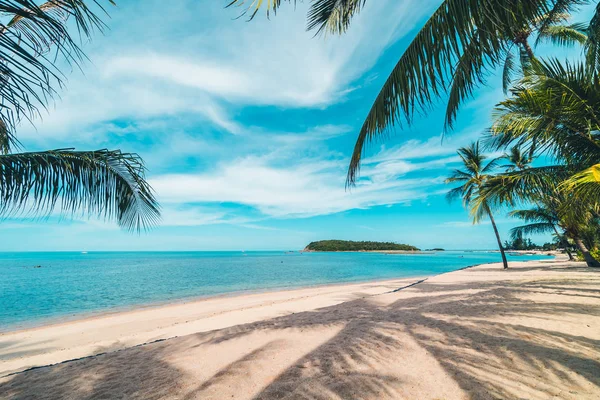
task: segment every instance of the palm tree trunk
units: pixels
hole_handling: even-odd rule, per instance
[[[554,230],[556,234],[559,239],[559,243],[563,245],[565,250],[568,255],[569,259],[569,261],[573,261],[575,260],[571,252],[568,248],[568,243],[564,235],[560,235],[555,225],[553,223],[552,225]]]
[[[496,224],[491,211],[487,205],[485,206],[489,217],[495,233],[502,259],[503,263],[503,267],[504,269],[508,269],[508,264],[507,260],[501,240]]]
[[[582,253],[585,260],[589,268],[590,267],[596,267],[596,268],[600,267],[600,262],[599,262],[592,256],[587,248],[583,242],[578,236],[574,240],[577,246]]]
[[[530,59],[534,59],[535,57],[534,53],[527,39],[523,40],[522,44]]]

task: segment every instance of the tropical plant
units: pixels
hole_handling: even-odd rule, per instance
[[[508,172],[520,171],[528,169],[533,160],[533,155],[534,151],[533,147],[529,152],[525,152],[517,145],[511,147],[509,153],[505,153],[503,157],[509,163],[501,166]]]
[[[560,245],[564,248],[568,255],[570,260],[575,260],[569,248],[569,244],[564,231],[560,218],[554,210],[547,208],[537,206],[530,209],[513,210],[509,212],[509,216],[521,219],[528,224],[513,228],[511,231],[511,237],[513,240],[528,235],[546,233],[554,233]],[[563,232],[559,232],[561,228]]]
[[[509,187],[519,191],[519,195],[527,195],[527,191],[547,192],[548,187],[552,192],[557,181],[565,181],[561,188],[592,204],[600,202],[600,182],[595,172],[600,169],[600,87],[600,78],[586,63],[562,63],[555,59],[547,61],[535,61],[532,65],[531,72],[513,88],[511,96],[497,105],[494,114],[494,121],[487,141],[488,145],[496,149],[505,148],[515,144],[531,153],[542,154],[555,161],[555,165],[546,166],[516,171],[503,178]]]
[[[485,80],[488,71],[503,64],[503,87],[507,89],[517,69],[513,52],[516,47],[519,51],[522,67],[530,64],[533,54],[529,39],[535,34],[537,43],[546,39],[558,45],[568,45],[574,42],[585,42],[589,59],[600,59],[600,16],[600,5],[587,28],[583,24],[564,25],[566,18],[577,7],[592,0],[444,0],[406,48],[375,100],[360,130],[348,170],[347,183],[351,185],[356,182],[365,144],[382,135],[390,126],[401,125],[403,121],[411,124],[415,112],[426,113],[434,102],[441,97],[448,96],[445,127],[451,129],[456,118],[459,107]],[[338,34],[347,31],[353,17],[365,7],[367,0],[314,0],[309,8],[307,29]],[[275,13],[283,3],[295,3],[297,0],[232,0],[228,5],[247,6],[244,10],[251,20],[263,6],[268,14]]]
[[[445,183],[461,183],[461,185],[448,192],[447,198],[450,202],[461,197],[464,206],[469,209],[473,219],[473,224],[478,223],[485,217],[489,218],[493,228],[501,255],[503,263],[504,269],[508,269],[508,264],[505,253],[492,211],[492,206],[487,200],[481,190],[489,179],[499,160],[495,158],[486,163],[487,157],[480,152],[480,146],[478,141],[467,147],[462,147],[458,149],[458,154],[464,165],[464,170],[456,169],[452,175],[446,179]]]
[[[52,0],[40,5],[30,0],[0,0],[0,13],[7,21],[0,26],[0,153],[0,212],[3,216],[26,215],[47,215],[58,209],[62,212],[78,213],[114,219],[125,229],[138,231],[154,225],[159,217],[159,208],[152,191],[145,179],[145,168],[139,156],[117,150],[81,151],[66,149],[38,152],[11,153],[22,148],[14,133],[21,120],[33,121],[52,99],[63,84],[64,77],[57,65],[61,62],[78,67],[86,57],[77,43],[78,38],[71,35],[68,28],[71,21],[80,38],[88,38],[95,31],[103,31],[104,25],[97,13],[82,0]],[[101,1],[90,1],[101,13],[105,12]],[[54,49],[55,54],[50,58],[49,53]]]
[[[544,156],[555,163],[550,165],[513,170],[495,177],[494,184],[482,189],[490,201],[526,202],[535,204],[553,214],[555,223],[574,241],[590,266],[599,266],[582,239],[583,233],[592,222],[600,201],[600,182],[596,182],[593,174],[600,159],[600,81],[597,73],[586,63],[562,63],[555,59],[545,61],[534,61],[529,72],[511,91],[511,96],[496,106],[488,144],[497,149],[515,145]]]

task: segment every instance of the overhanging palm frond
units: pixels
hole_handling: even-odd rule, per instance
[[[578,44],[585,45],[588,39],[586,32],[587,32],[587,26],[580,24],[574,24],[562,26],[549,26],[538,33],[538,42],[548,41],[557,46],[568,47],[578,43]]]
[[[47,215],[59,206],[61,212],[82,213],[116,220],[120,226],[127,230],[136,231],[146,230],[157,223],[160,215],[159,208],[151,188],[144,179],[145,169],[142,160],[135,154],[122,153],[118,151],[103,150],[87,152],[81,152],[68,149],[50,151],[0,155],[0,215]]]
[[[343,33],[347,30],[354,15],[358,14],[365,5],[367,0],[313,0],[308,13],[307,30],[317,30],[317,33],[327,32],[337,34]],[[282,3],[291,3],[296,4],[298,0],[232,0],[226,7],[237,6],[244,8],[242,15],[249,15],[249,20],[253,19],[262,8],[264,8],[268,17],[271,13],[276,14]]]
[[[549,210],[550,209],[539,207],[534,207],[536,208],[529,209],[513,210],[508,213],[509,217],[517,218],[521,219],[526,222],[545,222],[550,223],[558,220],[558,217]]]
[[[481,189],[482,195],[491,204],[515,204],[521,202],[527,202],[533,199],[541,197],[546,193],[552,193],[561,181],[569,176],[569,169],[564,166],[546,166],[530,168],[498,175],[487,180],[483,185]]]
[[[67,0],[52,0],[40,5],[31,0],[0,0],[0,14],[14,16],[6,25],[0,24],[0,96],[1,100],[0,117],[9,131],[13,131],[16,124],[23,118],[30,119],[39,113],[39,108],[44,108],[56,92],[56,88],[62,86],[62,75],[56,63],[58,54],[70,65],[78,65],[85,57],[80,49],[76,38],[68,32],[66,18],[73,20],[79,37],[88,37],[95,30],[103,30],[104,26],[100,18],[90,9],[86,3],[96,4],[103,12],[101,1]],[[51,46],[55,47],[56,55],[51,58],[45,56]],[[105,0],[112,4],[113,0]]]
[[[511,229],[510,234],[513,240],[519,237],[532,235],[537,234],[542,234],[554,231],[554,226],[550,223],[546,223],[543,222],[539,223],[534,223],[516,227]]]
[[[583,201],[591,201],[600,202],[600,164],[596,164],[574,175],[563,182],[561,186],[564,190],[571,191]]]
[[[316,29],[318,33],[325,32],[336,34],[341,34],[346,32],[354,15],[358,14],[365,5],[366,0],[318,0],[313,2],[308,13],[308,30]]]
[[[476,87],[483,83],[486,69],[495,67],[514,39],[523,29],[544,16],[554,7],[556,1],[538,0],[485,0],[481,1],[461,0],[453,1],[445,0],[421,29],[401,57],[376,98],[359,132],[347,174],[347,184],[352,185],[357,181],[364,146],[383,134],[391,126],[411,123],[415,112],[427,112],[435,100],[452,88],[455,100],[447,112],[446,124],[451,127],[456,114],[453,110],[462,99],[468,98]],[[464,72],[458,76],[464,79],[452,87],[457,66]],[[479,53],[468,53],[471,42],[479,45]]]
[[[592,70],[597,71],[600,69],[600,3],[598,3],[595,9],[595,13],[590,21],[587,31],[588,40],[586,43],[586,63],[590,66]]]
[[[509,89],[516,71],[514,57],[510,47],[507,51],[504,63],[503,69],[502,80],[502,84],[503,90],[505,95],[508,94]]]

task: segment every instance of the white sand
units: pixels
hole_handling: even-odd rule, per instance
[[[0,336],[0,358],[4,372],[132,345],[164,337],[180,337],[0,378],[0,398],[62,398],[287,399],[600,399],[600,272],[577,263],[555,262],[512,263],[510,271],[503,271],[499,265],[487,265],[441,275],[399,292],[385,293],[407,282],[348,285],[216,299],[100,317]]]
[[[18,371],[37,366],[47,365],[91,355],[112,351],[150,342],[198,332],[203,332],[329,306],[356,299],[388,292],[417,281],[424,278],[412,278],[377,282],[342,285],[335,285],[293,290],[243,295],[231,297],[218,297],[183,303],[105,315],[37,328],[0,334],[0,377]]]

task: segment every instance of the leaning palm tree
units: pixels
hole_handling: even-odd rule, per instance
[[[540,201],[557,215],[567,235],[573,239],[591,267],[598,265],[581,239],[582,233],[595,215],[600,201],[600,182],[594,182],[593,174],[600,158],[600,78],[588,63],[563,63],[553,59],[548,61],[535,61],[529,74],[512,89],[511,96],[497,105],[488,143],[493,147],[499,149],[516,144],[524,149],[532,149],[550,159],[555,164],[508,172],[495,177],[495,185],[483,189],[488,199],[510,199],[511,201],[536,202]]]
[[[508,264],[502,243],[491,208],[490,204],[482,194],[481,189],[484,185],[491,177],[490,173],[497,167],[498,159],[493,159],[486,163],[487,157],[480,152],[479,142],[476,142],[467,147],[463,147],[458,150],[458,154],[464,165],[464,170],[457,169],[450,177],[446,179],[445,183],[461,183],[461,185],[448,192],[447,199],[451,201],[462,197],[463,205],[470,210],[474,223],[478,223],[485,217],[489,218],[493,228],[501,255],[503,263],[504,269],[508,269]]]
[[[364,147],[369,142],[385,133],[389,127],[407,122],[411,124],[415,113],[426,113],[437,99],[447,96],[446,127],[451,129],[461,104],[473,94],[477,87],[485,83],[486,72],[504,64],[504,86],[508,87],[515,69],[513,49],[518,48],[523,60],[528,64],[533,52],[529,40],[537,32],[537,40],[549,40],[560,45],[583,41],[587,33],[590,38],[586,43],[588,54],[600,54],[596,41],[600,42],[600,6],[586,29],[581,25],[563,25],[564,18],[579,6],[592,0],[443,0],[403,53],[375,100],[359,132],[348,171],[347,184],[354,184],[357,179]],[[366,6],[367,0],[313,0],[308,13],[308,28],[321,32],[342,33],[347,30],[353,17]],[[261,7],[265,7],[268,13],[275,13],[283,3],[295,3],[297,0],[232,0],[229,5],[246,6],[245,10],[252,19]]]
[[[56,63],[60,60],[79,67],[85,56],[67,27],[72,23],[81,37],[88,37],[96,30],[102,31],[104,26],[97,14],[82,0],[51,0],[40,5],[30,0],[0,0],[0,15],[4,16],[5,22],[0,24],[0,216],[36,216],[47,215],[55,211],[99,216],[115,220],[124,229],[139,231],[155,224],[159,217],[159,209],[151,188],[145,180],[145,167],[139,156],[117,150],[79,151],[65,149],[37,152],[13,153],[21,148],[14,132],[22,120],[32,121],[56,94],[56,88],[62,87],[64,78]],[[104,12],[101,1],[90,1],[100,12]],[[56,53],[49,57],[51,49]]]
[[[538,206],[528,209],[513,210],[509,212],[509,216],[523,220],[527,224],[516,227],[511,230],[511,238],[514,239],[520,237],[534,234],[553,233],[557,239],[559,244],[563,246],[568,255],[570,261],[574,261],[574,257],[569,249],[569,245],[564,232],[566,229],[561,222],[559,217],[554,210]],[[563,230],[562,234],[559,229]]]

